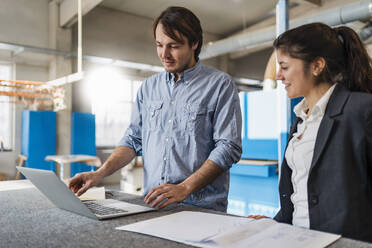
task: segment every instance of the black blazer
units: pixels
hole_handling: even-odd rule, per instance
[[[372,94],[351,92],[341,85],[337,85],[329,100],[324,116],[320,124],[316,139],[314,151],[307,184],[310,228],[317,230],[340,234],[345,237],[372,242]],[[292,224],[293,205],[290,198],[293,192],[291,177],[292,172],[284,158],[281,168],[279,187],[281,209],[274,218],[276,221]],[[290,131],[290,140],[297,129],[297,125],[300,119],[296,117],[295,122]]]

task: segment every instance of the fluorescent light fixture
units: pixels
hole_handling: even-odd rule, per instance
[[[260,80],[256,80],[245,78],[240,78],[234,77],[236,78],[233,78],[235,82],[247,85],[262,85],[262,82]]]
[[[119,66],[117,67],[122,67],[139,70],[146,71],[160,72],[164,71],[164,68],[160,66],[156,66],[148,64],[132,62],[123,60],[116,60],[108,58],[95,56],[84,56],[84,60],[85,59],[93,63],[108,65]]]
[[[160,72],[164,71],[164,68],[159,66],[155,66],[147,64],[131,62],[127,61],[119,60],[115,60],[113,64],[111,65],[122,67],[141,70],[145,71],[149,71]]]
[[[95,63],[109,65],[107,64],[111,64],[115,61],[113,59],[109,58],[100,57],[96,56],[85,55],[84,58],[85,59],[91,62]]]

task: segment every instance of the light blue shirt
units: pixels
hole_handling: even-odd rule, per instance
[[[187,70],[182,73],[178,82],[174,82],[174,75],[167,72],[162,72],[152,76],[145,80],[138,91],[131,118],[131,122],[124,136],[118,146],[129,146],[138,153],[142,151],[144,171],[144,193],[146,194],[154,187],[164,183],[175,184],[180,183],[200,168],[207,159],[211,160],[223,169],[224,173],[204,188],[185,199],[184,203],[226,212],[229,187],[229,168],[241,158],[241,114],[239,98],[234,82],[230,76],[220,71],[205,66],[199,61],[194,67]]]

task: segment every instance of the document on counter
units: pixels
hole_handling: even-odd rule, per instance
[[[106,199],[105,194],[105,188],[103,187],[94,187],[89,189],[78,198],[83,201],[86,200],[102,200]]]
[[[279,223],[271,219],[264,219],[256,220],[248,218],[222,215],[208,213],[187,211],[183,211],[177,213],[127,225],[116,228],[118,230],[130,231],[149,235],[171,240],[199,247],[221,247],[225,248],[229,247],[240,248],[251,247],[266,248],[270,247],[303,248],[323,248],[339,239],[342,236],[333,234],[295,227],[291,225]]]

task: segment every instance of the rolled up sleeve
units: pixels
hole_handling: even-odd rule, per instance
[[[242,119],[241,114],[239,97],[234,83],[231,78],[227,78],[220,90],[219,98],[217,103],[213,120],[213,138],[215,145],[215,147],[209,155],[208,159],[214,162],[224,170],[231,168],[232,164],[238,162],[241,156],[242,151],[241,138]]]
[[[143,102],[142,87],[140,87],[137,94],[136,101],[133,107],[131,115],[131,119],[130,124],[121,140],[119,141],[118,146],[127,146],[131,148],[135,151],[137,155],[142,151],[142,106]]]

